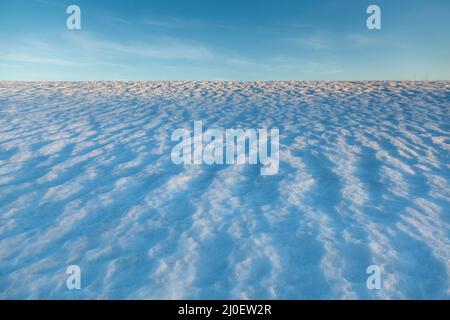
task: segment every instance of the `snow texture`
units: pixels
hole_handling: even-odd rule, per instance
[[[450,82],[171,82],[0,82],[0,299],[116,299],[205,298],[332,299],[450,298]],[[276,176],[261,176],[258,165],[174,165],[169,156],[174,143],[169,138],[175,128],[192,128],[194,120],[202,120],[205,128],[278,128],[280,132],[280,169]],[[67,290],[66,285],[66,267],[80,265],[82,290]],[[382,289],[368,290],[366,268],[372,264],[381,267]]]

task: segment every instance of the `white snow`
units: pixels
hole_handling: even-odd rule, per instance
[[[450,298],[450,82],[172,82],[0,82],[0,299],[59,298],[63,299],[132,298],[219,298],[332,299]],[[280,133],[280,167],[277,176],[260,176],[258,165],[176,165],[172,163],[170,134],[177,128],[190,128],[197,119],[210,128],[278,128]],[[74,263],[82,269],[82,290],[67,290],[65,269]],[[366,268],[377,264],[382,270],[382,290],[368,290]]]

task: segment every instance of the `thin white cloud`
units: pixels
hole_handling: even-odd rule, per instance
[[[130,74],[129,78],[143,70],[159,70],[159,75],[166,73],[173,74],[183,74],[182,68],[193,68],[184,72],[206,75],[216,70],[215,74],[224,76],[245,72],[251,75],[267,72],[286,74],[286,76],[293,74],[333,74],[340,73],[342,69],[327,57],[323,59],[302,59],[298,57],[275,56],[270,55],[256,59],[252,59],[228,50],[218,50],[201,43],[167,37],[149,38],[145,41],[127,43],[125,40],[118,41],[102,38],[90,33],[84,32],[65,32],[54,37],[52,42],[37,40],[32,36],[15,39],[0,39],[4,43],[8,43],[8,46],[0,48],[0,63],[9,64],[18,68],[31,65],[38,66],[84,67],[99,67],[106,66],[97,78],[112,70],[120,70],[120,75],[125,78]],[[90,75],[91,68],[86,68],[82,73]],[[323,44],[316,43],[313,48],[322,48]],[[192,62],[187,64],[177,63],[184,60]]]
[[[0,50],[0,61],[11,63],[20,63],[40,65],[47,65],[73,67],[78,67],[100,65],[112,65],[109,63],[95,59],[80,59],[77,55],[72,52],[70,44],[66,44],[62,46],[28,37],[15,39],[9,38],[1,40],[9,45],[7,46],[3,46]]]
[[[139,24],[158,27],[169,27],[167,28],[183,27],[194,24],[192,22],[183,20],[181,19],[171,17],[169,18],[161,19],[157,19],[147,18],[139,21]]]
[[[64,5],[65,4],[57,1],[49,0],[32,0],[33,2],[42,4],[47,5],[55,6],[59,7],[63,7]]]
[[[87,66],[91,64],[73,61],[65,59],[53,58],[44,57],[40,56],[33,55],[29,53],[22,53],[20,54],[12,55],[0,54],[0,61],[7,62],[17,62],[26,63],[41,64],[48,65],[69,66]]]
[[[309,35],[307,36],[301,37],[293,39],[294,43],[305,48],[311,49],[314,50],[321,50],[328,49],[333,47],[333,41],[327,37],[320,35]]]
[[[282,27],[287,27],[297,29],[302,29],[311,31],[317,33],[321,32],[321,28],[320,27],[315,25],[302,23],[294,22],[282,22],[278,24]]]
[[[187,19],[171,16],[169,17],[164,17],[154,18],[150,17],[137,21],[138,24],[145,25],[153,27],[166,28],[228,28],[231,26],[224,22],[217,21],[201,20],[191,19]]]
[[[351,34],[347,35],[347,38],[352,44],[360,46],[374,45],[375,44],[379,41],[379,39],[373,36],[357,33],[353,33],[355,34]]]
[[[151,39],[147,44],[137,43],[126,44],[122,42],[100,39],[90,35],[83,34],[65,33],[62,37],[70,42],[73,46],[99,54],[104,54],[105,57],[129,56],[133,58],[148,58],[166,60],[191,60],[202,61],[214,59],[214,55],[211,49],[201,44],[179,40],[174,38],[165,38]]]
[[[282,56],[274,56],[266,61],[266,68],[273,70],[291,70],[299,73],[306,74],[314,74],[327,75],[338,74],[342,72],[342,68],[331,58],[322,59],[318,60],[304,59],[296,57]]]

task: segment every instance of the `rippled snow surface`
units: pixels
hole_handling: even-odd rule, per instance
[[[0,298],[260,298],[323,299],[450,298],[450,82],[88,82],[82,83],[60,82],[0,82]],[[280,128],[280,170],[276,176],[261,176],[258,166],[206,165],[178,166],[170,161],[171,132],[177,128],[192,128],[194,120],[203,120],[203,127],[232,128]],[[82,269],[82,290],[67,290],[66,285],[66,267],[73,263]],[[379,265],[382,271],[382,290],[367,290],[368,265]]]

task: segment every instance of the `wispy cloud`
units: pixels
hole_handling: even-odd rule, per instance
[[[364,34],[359,33],[355,33],[353,34],[348,34],[346,38],[353,44],[358,46],[362,46],[371,45],[375,44],[379,42],[379,39],[376,37]]]
[[[217,21],[201,20],[189,19],[172,16],[166,17],[148,17],[140,19],[135,20],[127,18],[118,17],[113,15],[109,15],[102,13],[104,14],[96,14],[101,18],[110,22],[130,25],[134,25],[136,27],[141,26],[145,26],[159,28],[177,29],[194,28],[204,28],[208,27],[213,28],[228,28],[231,26],[223,22]]]
[[[174,27],[179,26],[179,22],[177,21],[167,20],[149,19],[139,20],[139,24],[152,26],[159,27]]]
[[[0,61],[7,62],[15,62],[28,63],[44,65],[70,66],[78,67],[94,65],[98,63],[94,63],[96,62],[90,63],[73,61],[66,59],[52,58],[40,56],[33,55],[29,53],[23,53],[19,54],[13,55],[0,54]]]
[[[342,68],[331,58],[317,59],[304,59],[296,57],[284,56],[275,56],[270,58],[265,61],[265,67],[271,70],[291,70],[298,73],[305,74],[330,75],[338,74],[342,72]]]
[[[158,19],[150,18],[143,19],[138,21],[139,24],[157,27],[164,27],[168,28],[185,27],[190,26],[197,25],[200,23],[196,21],[189,21],[173,17],[169,17],[167,18],[162,18]]]
[[[74,66],[83,66],[104,65],[105,63],[90,59],[79,59],[69,50],[70,46],[58,46],[48,42],[38,40],[34,38],[9,39],[0,39],[2,41],[10,44],[1,48],[0,49],[0,61],[10,63],[21,63],[39,65],[44,65],[65,66],[69,67]]]
[[[137,70],[147,70],[151,74],[152,70],[163,70],[174,75],[181,70],[177,62],[185,60],[191,61],[188,66],[194,68],[197,73],[207,75],[215,70],[216,74],[229,75],[242,73],[244,69],[249,74],[253,74],[259,70],[265,70],[270,73],[293,75],[311,75],[318,77],[337,74],[341,72],[340,67],[329,58],[317,59],[303,59],[296,57],[270,55],[256,59],[247,57],[236,52],[214,49],[201,43],[168,37],[159,37],[149,38],[145,41],[135,42],[119,41],[103,38],[91,33],[65,32],[52,38],[58,40],[51,42],[36,40],[33,36],[12,41],[7,41],[0,39],[9,44],[7,48],[0,48],[0,63],[9,64],[19,67],[30,65],[39,66],[58,66],[67,68],[76,67],[85,67],[86,72],[93,67],[104,67],[108,70],[121,70],[120,75],[125,78],[129,72],[133,73]],[[325,46],[321,43],[316,41],[312,48],[321,48]]]
[[[320,32],[321,30],[322,29],[318,26],[311,24],[302,23],[296,22],[280,22],[278,25],[282,27],[287,27],[295,29],[299,29],[312,31],[316,33]]]
[[[64,3],[61,3],[61,1],[49,0],[32,0],[33,2],[42,4],[47,5],[62,7],[64,6]]]
[[[229,28],[230,26],[223,22],[206,20],[202,20],[188,19],[171,16],[169,17],[165,17],[153,18],[151,17],[143,19],[137,21],[137,23],[141,25],[162,28],[207,28],[205,27],[214,28]]]
[[[148,58],[166,60],[189,60],[204,61],[214,58],[214,54],[210,48],[198,43],[171,38],[166,37],[154,38],[145,43],[127,43],[101,39],[91,35],[84,34],[82,35],[70,33],[64,33],[63,37],[74,45],[82,49],[107,57],[111,57],[128,56],[132,59],[141,58]]]
[[[81,33],[64,32],[58,35],[53,36],[54,41],[37,40],[34,36],[27,36],[22,38],[8,39],[2,37],[1,41],[9,44],[0,48],[0,62],[6,63],[11,62],[22,64],[48,65],[72,67],[79,66],[131,65],[155,64],[159,61],[163,64],[169,61],[190,61],[205,64],[225,65],[238,67],[251,66],[251,62],[244,57],[231,53],[223,53],[201,43],[170,37],[158,37],[148,38],[144,41],[135,42],[117,41],[100,37],[94,34],[85,32]]]
[[[327,37],[326,37],[322,35],[309,35],[305,36],[293,39],[293,42],[298,45],[305,48],[315,50],[320,50],[329,49],[333,47],[333,41]]]

